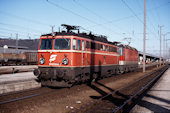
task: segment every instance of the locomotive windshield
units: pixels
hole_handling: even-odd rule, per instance
[[[55,44],[54,49],[61,50],[66,50],[70,49],[70,39],[66,38],[62,39],[57,39],[55,40]]]
[[[41,43],[40,49],[52,49],[53,39],[43,39],[42,38]]]

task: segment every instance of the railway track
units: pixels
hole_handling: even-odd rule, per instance
[[[0,105],[1,105],[14,102],[30,98],[46,94],[52,92],[56,91],[53,89],[48,88],[44,88],[40,87],[41,88],[36,88],[23,91],[14,92],[5,94],[1,94],[0,97]]]
[[[103,96],[89,103],[85,104],[85,105],[80,107],[75,110],[69,112],[80,113],[90,113],[94,112],[101,113],[101,112],[110,113],[115,112],[113,113],[122,112],[128,112],[130,106],[134,104],[135,101],[139,96],[141,94],[155,81],[168,69],[168,66],[165,67],[144,76],[129,84],[123,85],[125,86],[118,88],[120,89],[115,90],[110,93],[106,94]]]

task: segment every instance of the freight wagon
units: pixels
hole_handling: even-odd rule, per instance
[[[3,65],[1,66],[6,65],[20,65],[33,64],[37,64],[37,60],[38,56],[37,52],[26,52],[21,54],[13,53],[0,53],[0,65]]]

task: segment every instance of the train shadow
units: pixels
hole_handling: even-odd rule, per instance
[[[103,84],[98,81],[94,82],[96,83],[90,85],[89,87],[91,88],[100,94],[102,96],[91,96],[89,97],[96,100],[100,99],[104,100],[109,101],[115,105],[118,106],[122,105],[124,102],[126,100],[130,97],[119,92],[116,92],[114,96],[110,93],[115,91],[115,90]],[[103,90],[101,90],[103,89],[98,87],[102,87],[110,91],[111,92],[107,92]],[[102,98],[107,95],[108,95],[106,98]]]

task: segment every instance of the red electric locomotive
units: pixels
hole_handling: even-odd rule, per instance
[[[138,66],[138,62],[139,58],[138,59],[139,54],[138,56],[138,51],[134,48],[127,45],[121,45],[123,44],[119,45],[118,44],[120,52],[119,55],[120,55],[119,58],[119,66],[120,64],[119,69],[120,73],[122,73],[130,71],[134,71]]]
[[[111,42],[107,41],[106,37],[102,36],[97,36],[90,34],[83,33],[79,33],[78,26],[72,26],[63,24],[63,26],[67,28],[67,32],[56,32],[51,34],[41,35],[40,40],[38,54],[38,58],[39,60],[38,65],[38,69],[34,70],[34,73],[41,81],[42,86],[65,87],[69,87],[76,83],[83,82],[94,79],[102,78],[110,76],[114,74],[119,73],[126,69],[126,71],[132,70],[136,67],[138,59],[137,60],[138,55],[136,49],[128,48],[122,45],[118,46]],[[73,30],[78,30],[78,34],[71,31]],[[133,60],[132,55],[136,56]],[[132,53],[126,53],[130,51]],[[134,63],[129,63],[132,61]],[[131,56],[131,58],[127,57]],[[121,63],[121,65],[118,64]]]

